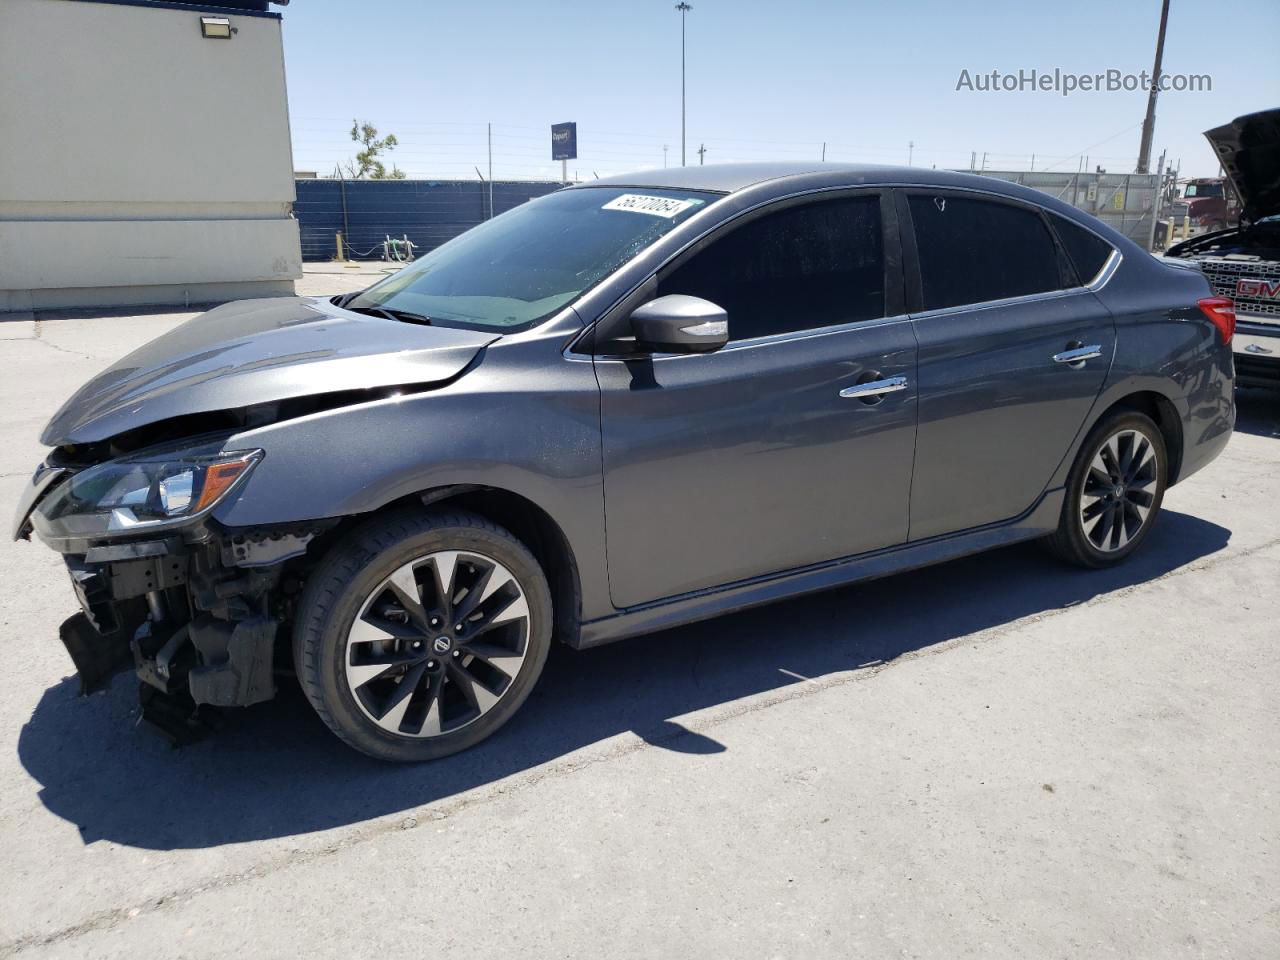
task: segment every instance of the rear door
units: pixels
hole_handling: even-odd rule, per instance
[[[919,423],[911,505],[911,541],[1013,519],[1034,506],[1081,428],[1105,380],[1114,351],[1115,329],[1109,312],[1081,280],[1042,210],[1033,206],[974,192],[920,189],[900,191],[898,207],[904,226],[904,257],[913,322],[919,345]]]
[[[722,229],[658,277],[654,295],[689,294],[711,300],[727,310],[731,342],[716,353],[702,355],[598,356],[610,586],[615,606],[627,607],[905,542],[915,429],[915,340],[902,305],[899,260],[886,254],[886,233],[898,249],[892,197],[873,190],[779,203]],[[893,381],[887,391],[852,397],[873,382]]]

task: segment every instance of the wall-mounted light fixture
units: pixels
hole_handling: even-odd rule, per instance
[[[233,32],[230,20],[226,18],[212,17],[201,17],[201,25],[202,37],[210,39],[231,39]]]

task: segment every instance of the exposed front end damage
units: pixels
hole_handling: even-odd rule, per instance
[[[235,439],[273,425],[300,424],[339,410],[388,403],[440,389],[473,369],[498,333],[403,323],[390,314],[367,315],[324,300],[284,298],[226,304],[147,343],[86,383],[52,418],[40,437],[51,450],[21,497],[12,533],[17,539],[35,536],[64,557],[81,610],[59,629],[86,693],[103,688],[116,673],[132,668],[140,682],[143,718],[178,741],[199,733],[218,708],[251,705],[274,697],[276,673],[293,669],[287,636],[312,540],[341,521],[319,520],[262,526],[230,526],[214,518],[221,505],[239,501],[267,450]]]
[[[132,668],[140,682],[141,719],[176,742],[188,742],[206,731],[218,708],[248,706],[274,697],[276,673],[291,669],[286,629],[297,584],[292,570],[325,524],[315,526],[231,531],[209,525],[173,537],[89,546],[83,553],[64,554],[72,584],[82,609],[62,624],[59,635],[77,670],[84,695],[106,687],[115,674]]]

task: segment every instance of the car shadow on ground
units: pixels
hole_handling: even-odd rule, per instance
[[[1230,531],[1188,515],[1166,512],[1142,551],[1123,566],[1099,572],[1063,567],[1032,545],[1021,545],[911,573],[798,599],[585,652],[557,648],[528,703],[501,732],[471,751],[421,766],[393,766],[363,758],[329,734],[290,681],[276,701],[231,714],[225,728],[204,743],[178,750],[132,724],[137,690],[126,674],[109,691],[81,700],[71,678],[47,690],[19,738],[19,760],[41,786],[40,799],[52,813],[78,826],[86,844],[100,838],[146,849],[188,849],[300,834],[354,824],[440,800],[528,770],[627,731],[663,748],[695,754],[725,750],[713,737],[687,731],[674,717],[904,654],[1032,615],[1068,607],[1178,569],[1225,547]]]
[[[1237,388],[1236,396],[1237,412],[1236,432],[1266,437],[1280,438],[1280,388],[1260,387]]]

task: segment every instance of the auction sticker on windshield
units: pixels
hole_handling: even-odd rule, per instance
[[[690,208],[702,204],[701,200],[667,198],[654,196],[627,194],[623,194],[603,205],[602,209],[642,213],[667,218],[671,218]]]

